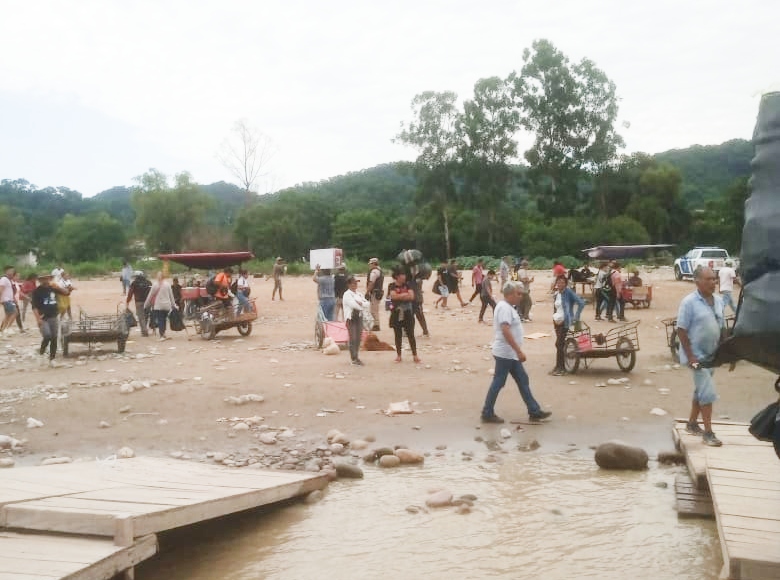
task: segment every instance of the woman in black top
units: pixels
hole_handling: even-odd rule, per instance
[[[417,355],[416,342],[414,334],[415,324],[414,306],[415,302],[415,292],[407,283],[405,270],[398,268],[392,272],[394,281],[388,285],[388,294],[391,300],[392,307],[389,324],[394,329],[396,350],[397,356],[394,362],[401,362],[401,347],[403,334],[406,333],[415,363],[421,363],[420,359]]]

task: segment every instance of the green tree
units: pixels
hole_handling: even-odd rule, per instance
[[[196,183],[192,181],[190,174],[185,172],[176,174],[173,187],[168,186],[168,177],[155,169],[151,169],[136,179],[138,184],[134,191],[132,201],[136,214],[136,230],[146,239],[147,249],[151,252],[174,252],[189,249],[184,247],[187,240],[197,239],[195,235],[204,222],[205,214],[213,204],[213,200],[202,192]]]
[[[534,134],[534,144],[524,155],[530,166],[529,177],[534,185],[540,210],[548,216],[572,214],[577,204],[578,183],[584,172],[595,172],[609,163],[615,156],[618,148],[623,146],[623,140],[615,130],[618,108],[615,84],[588,58],[574,64],[548,40],[537,40],[523,54],[524,64],[519,75],[513,72],[507,80],[514,85],[514,95],[521,114],[522,125]]]
[[[80,217],[69,214],[64,217],[54,237],[52,252],[57,259],[69,263],[88,261],[123,256],[126,246],[126,237],[121,224],[105,212],[101,212]]]
[[[342,248],[348,257],[366,260],[373,256],[389,257],[397,254],[403,245],[404,232],[401,218],[389,215],[383,212],[369,209],[360,209],[338,213],[333,224],[333,239],[336,246]]]
[[[454,178],[458,160],[459,142],[459,127],[461,116],[456,106],[457,95],[452,92],[442,92],[426,91],[414,97],[412,102],[413,120],[407,124],[402,124],[401,130],[394,140],[413,147],[419,152],[415,167],[418,184],[416,203],[419,209],[430,207],[441,216],[445,253],[448,258],[452,255],[450,235],[450,215],[453,207],[457,202]]]
[[[475,222],[477,238],[486,239],[487,249],[492,250],[495,242],[494,237],[497,220],[497,214],[507,197],[512,173],[509,162],[517,157],[517,143],[514,137],[519,128],[519,114],[512,97],[511,87],[502,78],[493,77],[479,80],[475,85],[473,98],[464,103],[460,129],[462,135],[460,156],[462,160],[466,181],[466,194],[472,196],[471,205],[481,210],[479,217]]]
[[[15,208],[9,207],[4,205],[0,205],[0,255],[8,255],[15,254],[24,249],[20,244],[20,236],[24,223],[22,217]]]

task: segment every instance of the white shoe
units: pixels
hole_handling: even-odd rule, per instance
[[[158,342],[162,342],[168,339],[164,336],[162,336],[158,338]]]

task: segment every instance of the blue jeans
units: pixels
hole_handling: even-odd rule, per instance
[[[732,291],[722,291],[721,294],[724,306],[724,314],[725,312],[725,307],[730,305],[732,312],[736,313],[736,308],[733,300]]]
[[[335,307],[336,301],[335,297],[328,297],[326,298],[320,298],[320,305],[324,315],[327,321],[334,321]]]
[[[520,360],[508,359],[494,356],[495,362],[495,367],[494,376],[486,397],[484,406],[482,412],[482,417],[491,417],[495,415],[494,407],[500,390],[504,387],[508,375],[512,376],[518,386],[521,396],[527,407],[529,415],[536,415],[541,412],[541,408],[537,401],[533,398],[530,388],[529,378]]]
[[[240,290],[235,294],[239,304],[236,310],[236,314],[240,314],[243,312],[250,312],[251,308],[249,300],[247,296]]]

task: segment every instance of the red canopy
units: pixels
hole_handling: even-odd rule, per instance
[[[240,264],[245,261],[252,260],[255,256],[250,252],[245,251],[241,252],[192,253],[162,254],[158,256],[161,260],[169,260],[181,264],[190,268],[201,269],[221,269],[230,266]]]

